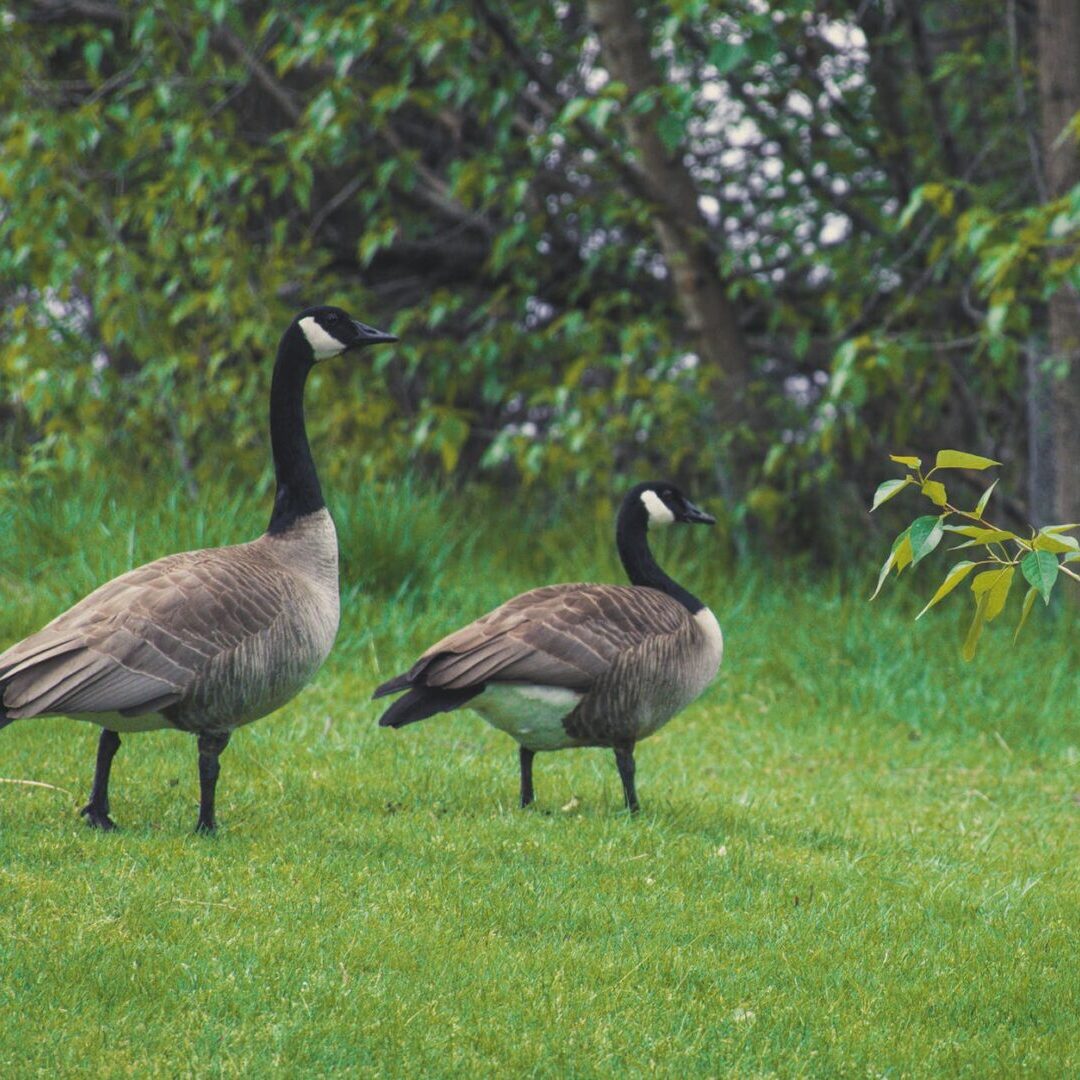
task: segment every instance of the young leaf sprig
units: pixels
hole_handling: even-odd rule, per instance
[[[918,517],[897,536],[881,569],[872,599],[876,597],[893,568],[898,576],[909,566],[914,566],[938,547],[948,532],[966,539],[951,550],[974,549],[972,558],[954,564],[917,619],[969,578],[975,611],[962,648],[963,659],[972,660],[985,625],[1002,614],[1018,568],[1029,586],[1014,635],[1014,641],[1025,623],[1038,595],[1049,605],[1051,593],[1061,573],[1080,582],[1080,575],[1067,564],[1080,561],[1080,542],[1068,533],[1080,527],[1080,523],[1047,526],[1037,530],[1029,526],[1029,537],[994,525],[984,515],[997,479],[983,493],[973,510],[962,510],[951,504],[944,482],[934,474],[950,469],[984,470],[1002,464],[989,458],[954,450],[938,451],[933,468],[924,474],[919,457],[890,455],[890,459],[906,467],[908,475],[881,483],[874,496],[871,511],[909,487],[917,487],[938,509],[935,513]]]

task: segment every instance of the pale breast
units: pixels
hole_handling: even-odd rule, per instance
[[[639,739],[652,734],[699,697],[714,679],[719,669],[723,653],[723,637],[717,619],[707,606],[693,616],[693,632],[685,637],[672,658],[665,677],[657,680],[661,691],[653,701],[653,708],[643,712]]]
[[[253,596],[258,594],[261,578],[273,578],[273,587],[285,594],[270,625],[215,656],[197,687],[169,713],[175,725],[195,729],[206,726],[238,727],[267,715],[293,698],[316,674],[332,648],[339,624],[339,604],[336,532],[327,510],[304,517],[286,533],[261,537],[251,545],[257,554],[248,581]]]
[[[315,587],[338,596],[338,547],[336,530],[329,512],[324,508],[300,518],[284,532],[264,535],[252,543],[252,547],[279,563],[292,573],[309,579]]]
[[[724,644],[722,632],[714,613],[706,606],[693,617],[699,631],[701,643],[699,655],[700,673],[699,678],[703,679],[697,693],[701,693],[712,681],[718,672],[723,658]]]
[[[700,695],[717,674],[722,654],[722,636],[715,618],[707,608],[691,616],[687,612],[678,632],[652,637],[622,655],[612,669],[583,700],[566,724],[573,736],[584,742],[602,746],[641,740],[656,732]]]

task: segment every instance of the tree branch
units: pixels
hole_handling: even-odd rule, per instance
[[[948,175],[955,176],[961,172],[960,158],[943,103],[940,86],[934,79],[933,64],[923,24],[921,19],[917,0],[906,0],[906,10],[912,41],[916,68],[920,76]]]
[[[750,376],[749,355],[733,308],[709,247],[699,239],[708,232],[698,204],[698,192],[678,153],[667,150],[659,135],[659,107],[655,104],[645,112],[626,107],[620,112],[629,140],[638,155],[654,203],[659,209],[654,225],[663,255],[672,275],[676,300],[696,337],[699,350],[710,372],[724,381],[724,388],[718,396],[722,420],[734,420],[747,390]],[[646,29],[639,21],[633,0],[588,0],[586,12],[599,37],[604,62],[613,77],[626,85],[633,100],[660,90],[663,82],[653,64]]]

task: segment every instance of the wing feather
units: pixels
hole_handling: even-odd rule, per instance
[[[48,660],[54,657],[79,650],[83,646],[77,637],[68,635],[60,635],[58,639],[49,637],[44,630],[14,645],[0,656],[0,678],[5,678],[16,674],[28,667]]]
[[[287,578],[267,571],[245,544],[233,547],[170,555],[107,582],[37,632],[0,654],[0,701],[11,717],[117,711],[129,714],[159,710],[181,699],[217,657],[255,635],[266,633],[289,602]]]
[[[379,695],[414,684],[459,690],[490,681],[522,681],[586,691],[613,666],[620,656],[653,637],[671,634],[685,627],[690,615],[682,605],[659,590],[633,586],[576,584],[547,586],[519,595],[463,628],[448,635],[427,650],[408,673],[380,686]]]

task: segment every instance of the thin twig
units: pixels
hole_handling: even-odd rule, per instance
[[[360,189],[366,178],[362,174],[355,177],[342,187],[340,191],[329,200],[314,216],[308,230],[310,236],[316,235],[326,219],[339,208]]]
[[[72,799],[76,798],[75,794],[68,790],[58,786],[44,782],[24,779],[0,777],[0,783],[43,788],[60,792]]]
[[[295,125],[302,115],[302,111],[293,98],[291,91],[274,77],[269,70],[231,29],[223,25],[213,33],[213,38],[226,46],[236,58],[241,60],[255,79],[279,106],[291,122]]]

